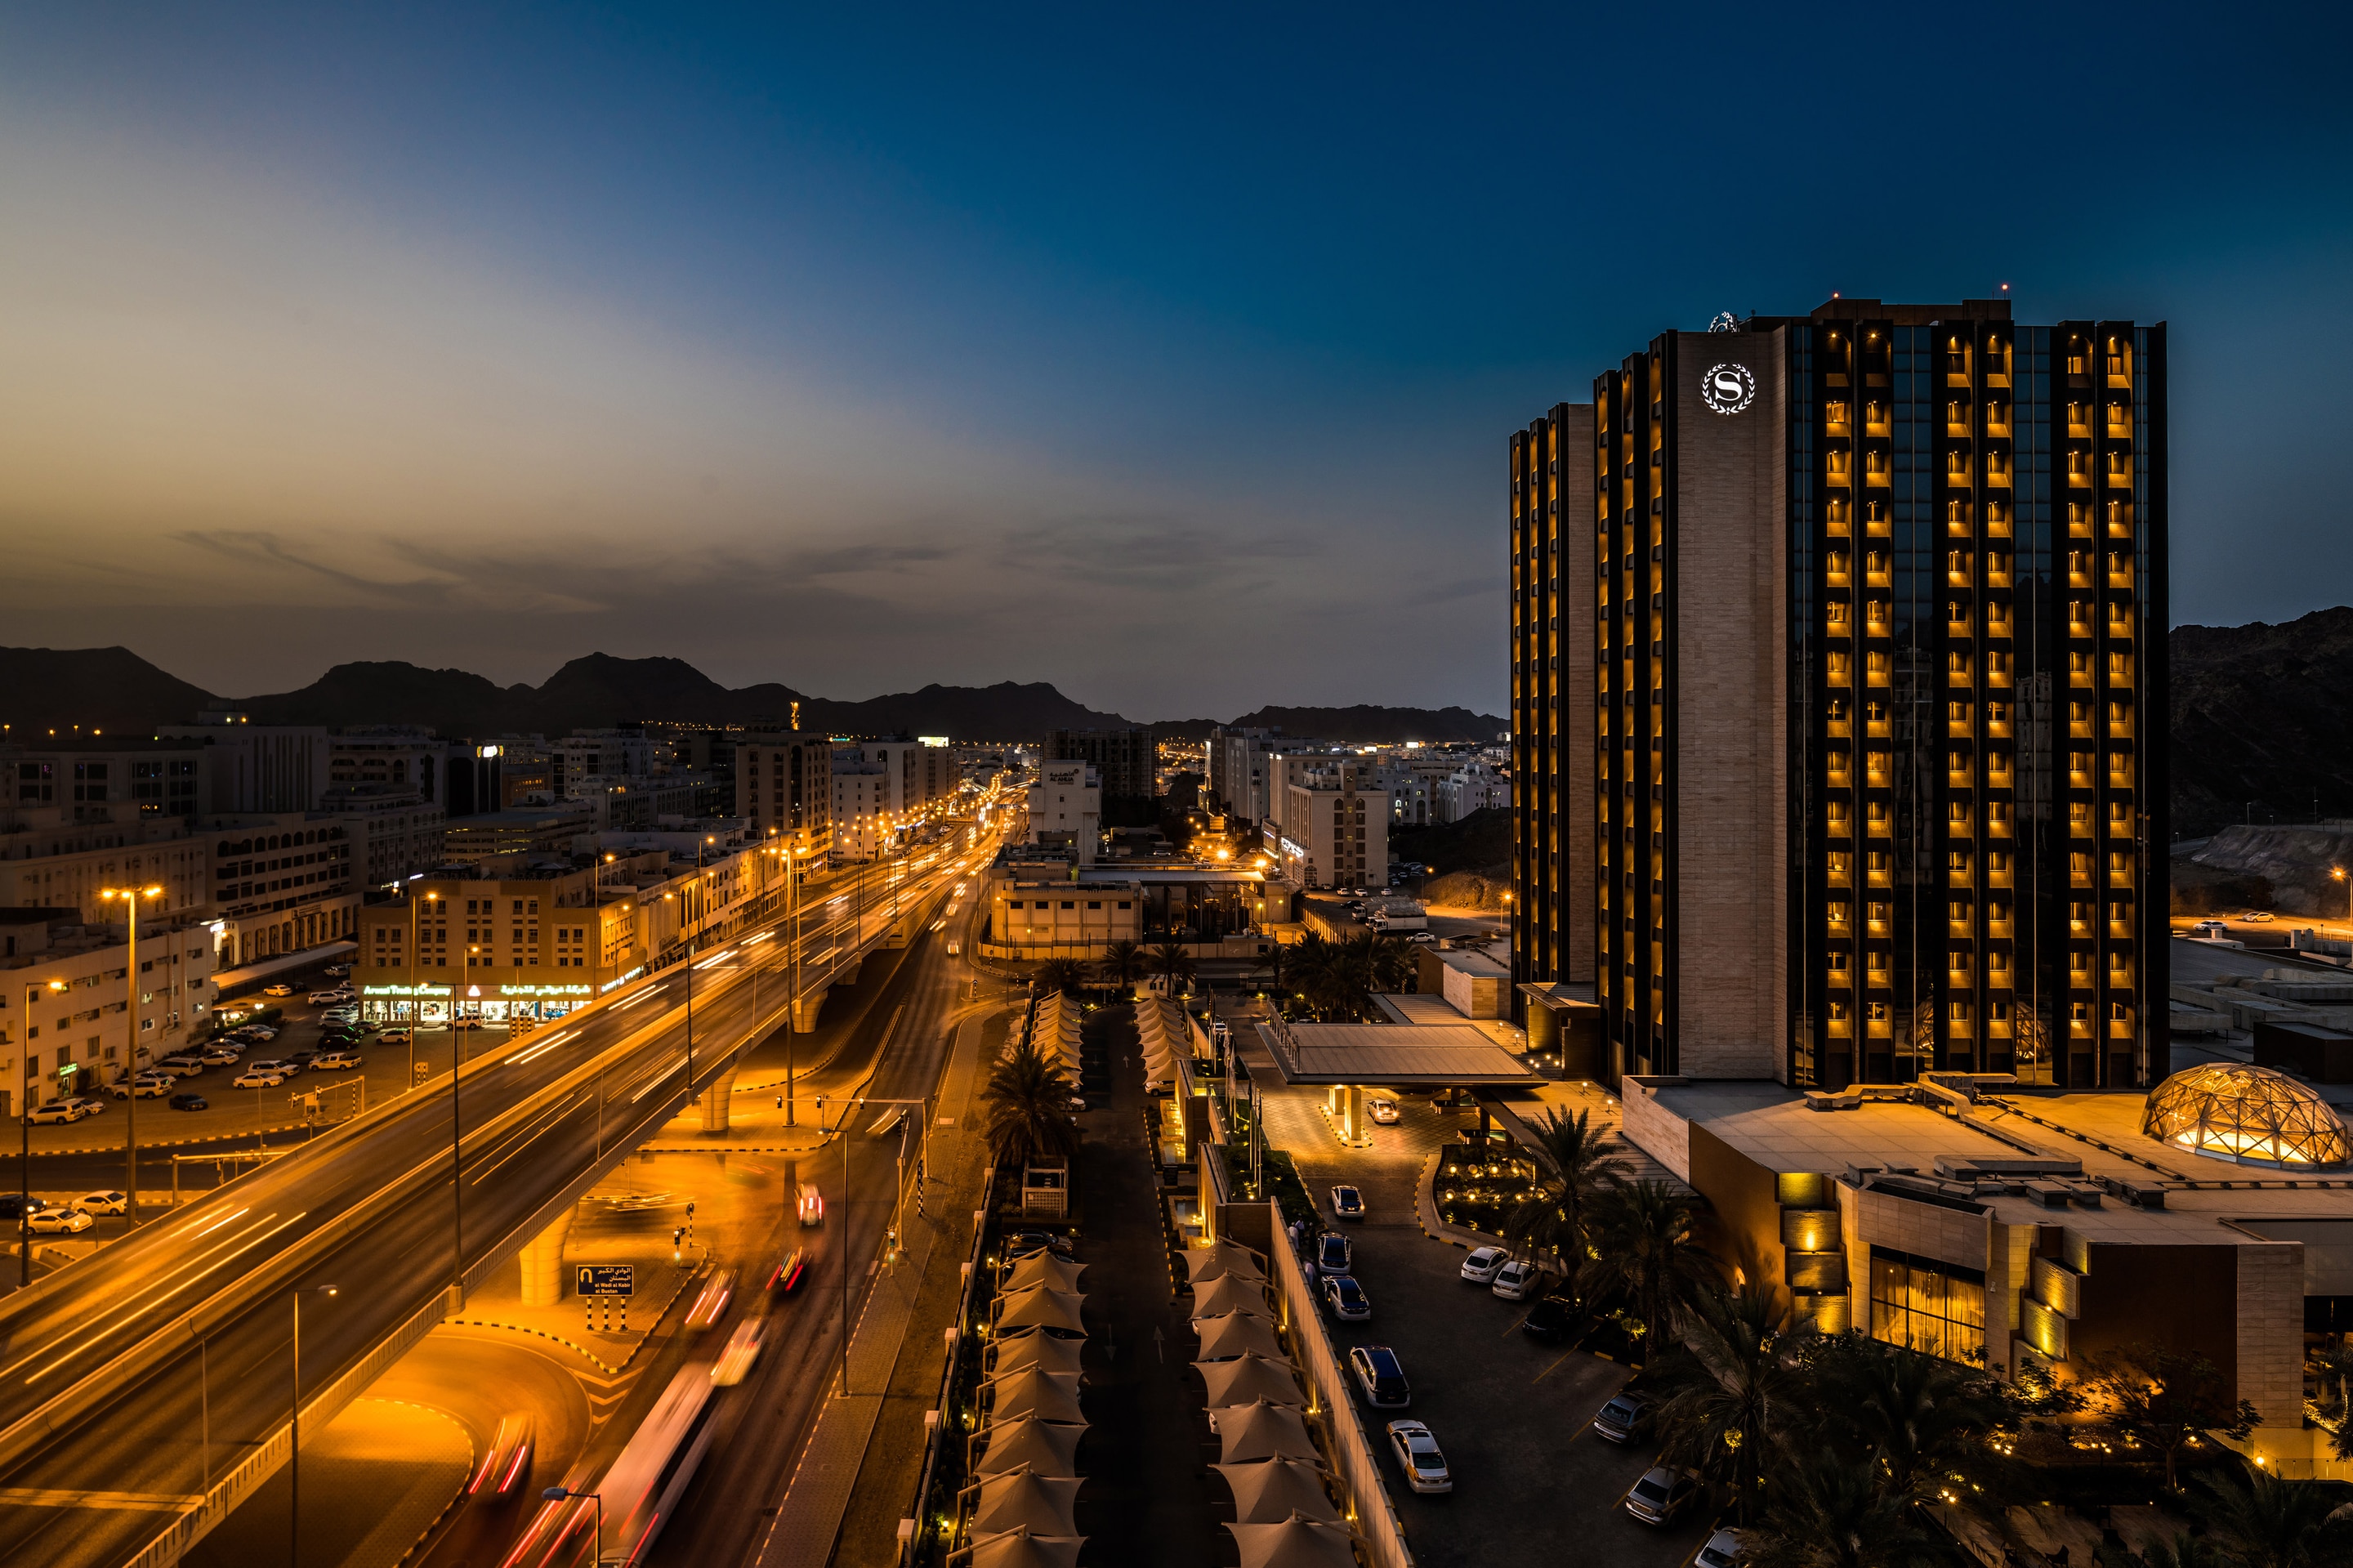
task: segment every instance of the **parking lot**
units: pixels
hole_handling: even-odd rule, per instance
[[[1344,1150],[1331,1134],[1311,1090],[1283,1088],[1268,1064],[1261,1066],[1270,1141],[1290,1152],[1330,1225],[1329,1187],[1352,1183],[1365,1192],[1367,1217],[1339,1227],[1355,1244],[1354,1274],[1371,1298],[1375,1314],[1368,1323],[1328,1323],[1337,1347],[1386,1343],[1397,1352],[1413,1392],[1409,1411],[1378,1411],[1359,1402],[1368,1433],[1380,1442],[1387,1421],[1406,1414],[1427,1423],[1443,1448],[1456,1483],[1452,1496],[1419,1497],[1406,1489],[1389,1463],[1391,1490],[1416,1556],[1430,1568],[1488,1568],[1496,1562],[1546,1560],[1573,1541],[1579,1557],[1664,1568],[1687,1563],[1706,1535],[1707,1518],[1696,1510],[1663,1531],[1635,1521],[1619,1506],[1626,1491],[1655,1457],[1651,1446],[1616,1446],[1593,1436],[1588,1422],[1627,1378],[1625,1369],[1597,1356],[1539,1340],[1517,1327],[1526,1308],[1459,1278],[1465,1249],[1425,1236],[1416,1219],[1413,1187],[1429,1155],[1472,1117],[1433,1110],[1427,1099],[1400,1099],[1403,1120],[1374,1128],[1371,1149]]]

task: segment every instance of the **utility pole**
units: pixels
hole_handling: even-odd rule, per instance
[[[110,901],[119,898],[126,904],[128,934],[125,1008],[127,1030],[125,1076],[126,1095],[126,1211],[130,1223],[135,1225],[139,1218],[137,1187],[136,1104],[141,1085],[139,1065],[141,1011],[137,947],[138,906],[140,899],[160,897],[164,890],[159,884],[142,887],[101,889],[101,898]]]

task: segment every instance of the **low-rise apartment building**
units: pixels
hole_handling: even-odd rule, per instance
[[[584,1003],[640,965],[636,889],[617,892],[596,864],[519,863],[512,858],[482,865],[445,867],[409,884],[403,897],[370,905],[361,910],[353,978],[364,1017],[380,1022],[421,1022],[429,1027],[460,1016],[493,1022],[557,1017]]]
[[[1097,860],[1102,827],[1103,796],[1099,775],[1092,765],[1081,761],[1043,761],[1028,790],[1029,843],[1069,848],[1079,865],[1091,865]]]
[[[388,783],[339,784],[329,789],[322,807],[344,821],[356,848],[357,879],[362,887],[381,888],[396,885],[411,876],[446,863],[446,821],[444,810],[411,785]]]
[[[1025,960],[1052,958],[1100,959],[1112,942],[1181,943],[1208,957],[1252,957],[1271,942],[1260,934],[1290,917],[1288,890],[1269,883],[1263,872],[1225,864],[1136,863],[1081,867],[1054,846],[1009,845],[1002,850],[982,880],[990,915],[983,951],[988,957]]]
[[[62,740],[51,739],[38,747],[0,746],[0,764],[5,764],[8,789],[0,802],[24,811],[59,808],[65,821],[75,824],[125,823],[142,818],[198,816],[215,810],[204,748],[194,741],[97,736]]]
[[[75,909],[0,908],[0,1114],[11,1114],[64,1094],[91,1091],[180,1048],[203,1033],[213,1000],[214,937],[206,927],[164,920],[150,923],[142,907],[134,991],[125,926],[84,925]]]
[[[832,748],[830,738],[787,732],[747,735],[737,743],[735,756],[736,816],[746,821],[760,837],[785,840],[804,858],[828,855],[833,848],[833,789]]]
[[[1263,842],[1270,854],[1278,857],[1283,876],[1303,888],[1385,885],[1388,869],[1388,833],[1391,814],[1388,793],[1369,782],[1370,769],[1349,760],[1286,769],[1279,811],[1262,825]]]

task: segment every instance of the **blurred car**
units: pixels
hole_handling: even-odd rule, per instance
[[[531,1416],[524,1414],[512,1414],[502,1418],[467,1488],[468,1494],[501,1497],[514,1494],[527,1478],[534,1446],[534,1428]]]
[[[1358,1282],[1347,1276],[1327,1276],[1321,1281],[1325,1306],[1335,1319],[1343,1321],[1366,1321],[1371,1319],[1372,1309],[1368,1296]]]
[[[1319,1271],[1326,1276],[1347,1275],[1352,1272],[1353,1248],[1348,1238],[1335,1233],[1325,1233],[1319,1238],[1314,1261]]]
[[[1387,1429],[1391,1448],[1410,1489],[1419,1494],[1444,1494],[1452,1491],[1451,1473],[1440,1448],[1427,1426],[1422,1422],[1409,1419],[1388,1423]]]
[[[90,1215],[121,1215],[127,1212],[127,1195],[120,1191],[100,1190],[87,1192],[76,1198],[67,1206]]]
[[[1491,1286],[1492,1293],[1504,1299],[1514,1301],[1522,1300],[1541,1287],[1544,1277],[1534,1263],[1515,1259],[1505,1263],[1498,1271]]]
[[[756,1361],[764,1343],[766,1323],[764,1318],[749,1318],[738,1325],[712,1367],[712,1381],[716,1386],[732,1386],[741,1383]]]
[[[712,1276],[697,1298],[686,1319],[685,1327],[688,1331],[695,1332],[713,1326],[725,1312],[732,1298],[733,1277],[732,1271],[722,1270]]]
[[[31,1213],[26,1223],[34,1234],[78,1234],[91,1228],[95,1222],[89,1214],[69,1208],[52,1207],[38,1210]]]
[[[1347,1221],[1361,1221],[1366,1215],[1366,1205],[1360,1190],[1353,1185],[1335,1185],[1330,1191],[1333,1213],[1337,1219]]]
[[[264,988],[264,994],[272,997],[290,997],[294,994],[294,987],[281,983]]]
[[[808,1227],[822,1225],[825,1207],[821,1192],[815,1183],[802,1182],[799,1187],[797,1198],[797,1215],[799,1225]]]
[[[1565,1297],[1548,1295],[1536,1301],[1520,1322],[1522,1331],[1538,1339],[1553,1340],[1576,1331],[1580,1325],[1582,1316],[1574,1301]]]
[[[1384,1097],[1376,1097],[1366,1102],[1367,1114],[1373,1122],[1383,1125],[1393,1125],[1398,1123],[1401,1118],[1401,1112],[1396,1100]]]
[[[450,1027],[458,1031],[478,1030],[483,1027],[481,1020],[472,1017],[460,1017],[453,1022]]]
[[[275,1087],[285,1083],[286,1074],[274,1064],[267,1065],[258,1064],[239,1075],[233,1082],[233,1086],[247,1089]]]
[[[1596,1435],[1609,1442],[1623,1445],[1633,1441],[1648,1429],[1651,1402],[1649,1395],[1639,1391],[1623,1390],[1606,1403],[1590,1425]]]
[[[103,1098],[88,1093],[67,1097],[67,1103],[80,1106],[86,1114],[102,1114],[107,1107]]]
[[[337,978],[347,977],[351,972],[351,966],[347,963],[327,965],[323,971],[328,976]]]
[[[1410,1390],[1394,1350],[1385,1345],[1357,1346],[1349,1350],[1349,1366],[1367,1403],[1379,1408],[1403,1408],[1410,1405]]]
[[[363,1065],[363,1059],[357,1053],[345,1049],[332,1049],[320,1053],[310,1065],[317,1070],[345,1070],[357,1069]]]
[[[1628,1492],[1624,1504],[1627,1512],[1643,1522],[1662,1526],[1671,1523],[1698,1495],[1698,1481],[1691,1472],[1660,1465],[1645,1472]]]
[[[1720,1529],[1714,1531],[1694,1558],[1697,1568],[1739,1568],[1741,1558],[1738,1532],[1731,1529]]]
[[[56,1098],[34,1108],[26,1116],[26,1120],[33,1124],[70,1123],[80,1119],[90,1113],[74,1101]]]
[[[795,1247],[785,1255],[775,1266],[766,1281],[766,1289],[778,1294],[789,1294],[804,1280],[808,1262],[807,1248]]]
[[[191,1092],[173,1094],[167,1102],[168,1107],[177,1111],[198,1111],[209,1108],[209,1102],[203,1095]]]
[[[1492,1285],[1500,1271],[1510,1259],[1504,1249],[1493,1247],[1481,1247],[1472,1250],[1461,1266],[1460,1277],[1466,1282]]]

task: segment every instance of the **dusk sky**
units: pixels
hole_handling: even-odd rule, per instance
[[[1832,291],[1930,302],[2010,291],[2023,320],[2091,314],[2172,323],[2174,623],[2281,620],[2353,599],[2346,459],[2353,348],[2353,111],[2346,7],[1165,7],[191,6],[18,4],[0,12],[0,503],[11,578],[0,643],[122,645],[224,695],[288,690],[346,659],[401,659],[534,683],[586,652],[685,657],[729,685],[770,679],[844,699],[923,685],[1038,680],[1135,719],[1230,715],[1266,702],[1504,705],[1506,439],[1662,328],[1701,328],[1715,312],[1805,313]]]

